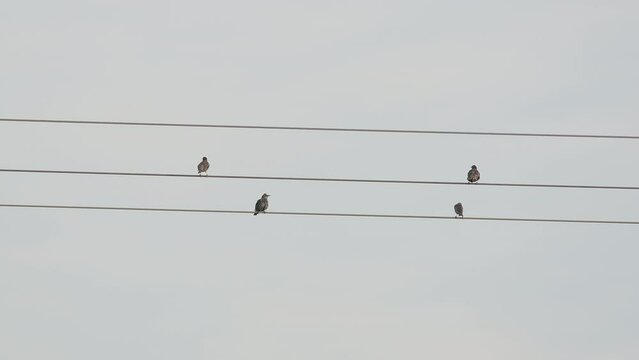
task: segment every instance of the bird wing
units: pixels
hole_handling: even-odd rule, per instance
[[[198,172],[202,172],[206,171],[204,169],[204,162],[200,162],[197,167],[198,168]]]
[[[257,201],[255,205],[255,211],[258,212],[263,210],[263,208],[261,199]]]
[[[467,180],[468,178],[468,181],[475,181],[479,180],[480,175],[478,170],[472,169],[468,172]]]

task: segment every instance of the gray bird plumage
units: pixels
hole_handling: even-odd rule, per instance
[[[463,208],[462,203],[458,203],[454,205],[454,210],[456,214],[456,217],[459,216],[463,218]]]
[[[474,183],[478,181],[480,178],[480,174],[475,165],[472,165],[471,170],[468,172],[467,179],[470,183]]]
[[[201,175],[201,173],[205,173],[208,176],[207,170],[209,169],[209,162],[207,161],[207,157],[203,157],[201,162],[199,163],[197,168],[198,170],[198,175],[202,176]]]
[[[268,197],[271,196],[265,193],[264,193],[260,199],[256,202],[254,215],[256,215],[261,212],[265,212],[268,208]]]

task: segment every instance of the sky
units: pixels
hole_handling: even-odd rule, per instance
[[[427,359],[639,359],[638,229],[630,225],[546,224],[436,220],[375,219],[0,208],[0,358],[10,360],[55,359]],[[639,29],[637,1],[277,1],[160,1],[114,0],[57,1],[3,0],[0,15],[0,117],[150,122],[638,135]],[[639,173],[634,161],[636,140],[559,139],[400,134],[377,134],[0,123],[0,168],[150,172],[193,174],[202,155],[210,158],[209,174],[463,181],[471,164],[477,164],[484,182],[510,182],[636,186]],[[467,216],[568,218],[638,220],[636,194],[630,191],[417,185],[314,183],[186,178],[137,178],[0,173],[1,203],[193,208],[251,210],[261,193],[269,192],[271,211],[357,212],[454,216],[453,204],[462,201]]]

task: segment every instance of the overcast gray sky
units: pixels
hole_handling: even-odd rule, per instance
[[[2,359],[358,359],[639,359],[638,227],[630,226],[373,219],[12,209],[0,209],[0,354]],[[56,1],[2,0],[0,15],[0,117],[127,121],[398,128],[449,130],[638,134],[639,30],[637,1],[134,1]],[[385,178],[463,181],[470,165],[478,164],[483,181],[637,185],[637,141],[249,131],[182,128],[114,127],[0,123],[0,168],[18,168],[193,173],[201,156],[209,156],[212,174]],[[9,174],[0,174],[0,202],[87,205],[251,209],[262,192],[271,193],[271,211],[329,211],[453,215],[452,205],[461,200],[470,216],[543,217],[638,220],[637,193],[624,191],[352,184],[296,183],[210,179],[130,178]]]

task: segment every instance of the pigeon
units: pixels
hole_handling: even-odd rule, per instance
[[[254,215],[256,215],[261,212],[265,212],[267,210],[268,206],[268,197],[271,196],[265,193],[264,193],[260,199],[256,202]]]
[[[198,175],[202,176],[201,175],[201,173],[205,173],[207,177],[208,175],[207,171],[209,167],[209,164],[207,160],[207,157],[203,157],[201,162],[198,165]]]
[[[454,205],[454,210],[456,214],[456,219],[459,216],[463,218],[463,208],[462,203],[458,203]]]
[[[468,182],[473,183],[477,182],[480,178],[480,174],[475,165],[472,165],[471,169],[468,173],[467,178]]]

